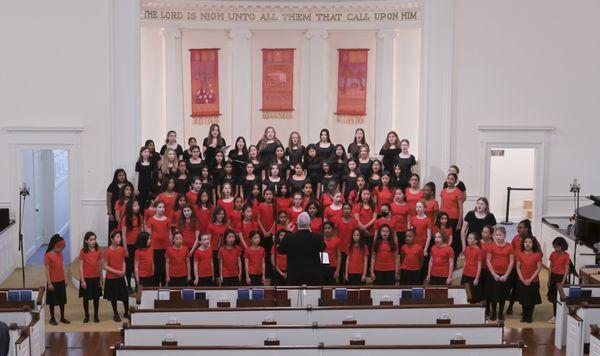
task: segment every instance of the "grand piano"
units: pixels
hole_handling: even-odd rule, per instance
[[[591,195],[588,197],[594,204],[585,206],[579,208],[575,217],[575,227],[574,232],[576,237],[585,245],[592,248],[596,251],[600,251],[600,196],[595,196]]]

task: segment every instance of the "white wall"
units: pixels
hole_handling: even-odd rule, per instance
[[[600,170],[597,159],[600,106],[600,65],[600,41],[589,40],[600,32],[600,22],[596,20],[600,9],[600,2],[593,0],[582,0],[572,4],[554,0],[508,1],[456,0],[454,44],[454,68],[452,154],[453,161],[460,166],[462,178],[468,186],[470,196],[479,195],[482,184],[480,161],[478,125],[530,125],[553,126],[557,129],[549,133],[548,162],[545,215],[567,214],[572,206],[568,190],[573,177],[578,177],[582,185],[582,195],[597,193]]]
[[[150,139],[154,140],[158,150],[162,144],[168,130],[166,124],[164,101],[164,56],[161,55],[163,50],[163,38],[159,28],[149,27],[142,27],[141,30],[141,68],[141,98],[143,105],[141,106],[142,124],[142,140]],[[183,133],[178,133],[182,135],[179,141],[183,142]]]
[[[518,149],[510,148],[504,149],[504,156],[492,156],[490,164],[490,210],[495,213],[497,220],[505,218],[507,194],[506,187],[521,188],[530,188],[534,187],[534,163],[535,149]],[[509,213],[509,220],[515,222],[526,218],[526,213],[523,207],[525,200],[533,200],[533,191],[511,191],[511,197]],[[519,172],[514,174],[511,172]]]
[[[68,156],[68,150],[54,150],[53,155],[53,196],[53,229],[52,233],[58,233],[63,235],[68,231],[70,223],[69,192]]]

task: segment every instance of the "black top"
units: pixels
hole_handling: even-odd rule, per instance
[[[267,189],[271,189],[276,197],[281,190],[281,186],[283,186],[285,182],[285,179],[280,177],[278,182],[276,182],[272,181],[270,177],[267,176],[263,182],[263,183]]]
[[[321,262],[319,253],[325,249],[325,242],[320,234],[313,233],[307,230],[301,230],[290,235],[282,240],[278,248],[278,252],[287,255],[288,269],[288,276],[295,285],[316,285],[320,283],[321,277]]]
[[[153,170],[153,166],[151,162],[147,165],[143,165],[139,160],[135,166],[135,171],[138,172],[138,192],[146,193],[150,191],[152,183],[153,175],[152,176]]]
[[[378,154],[383,156],[382,162],[384,168],[388,173],[392,173],[395,159],[399,154],[401,152],[401,148],[387,149],[382,148]]]
[[[274,163],[278,165],[279,171],[279,176],[285,180],[287,176],[287,172],[290,171],[290,162],[285,159],[283,159],[281,163],[279,163],[275,160],[271,161],[266,169],[266,173],[268,177],[269,173],[270,166]]]
[[[368,180],[369,189],[372,191],[375,187],[378,187],[381,183],[381,178],[375,179],[374,179],[370,177]]]
[[[189,177],[193,178],[194,177],[199,177],[201,176],[201,172],[205,162],[201,161],[198,163],[191,163],[189,159],[187,160],[186,161],[186,165],[189,173]]]
[[[245,174],[245,165],[249,160],[246,154],[240,153],[236,150],[231,150],[228,155],[231,161],[233,169],[232,173],[239,183]]]
[[[494,226],[497,224],[495,217],[492,213],[488,213],[486,217],[482,219],[477,218],[474,211],[469,211],[464,218],[464,221],[468,223],[467,231],[467,235],[472,232],[476,232],[480,237],[483,227],[487,225]]]
[[[260,174],[255,174],[255,178],[250,180],[246,175],[241,181],[242,190],[243,192],[245,200],[246,199],[251,196],[252,187],[257,184],[260,190],[262,190],[262,188]]]
[[[192,154],[187,150],[186,149],[183,153],[183,160],[187,160],[191,158],[192,156]]]
[[[412,173],[412,166],[416,165],[416,161],[415,157],[411,154],[409,158],[403,158],[398,155],[396,156],[394,164],[398,164],[401,168],[401,174],[400,172],[401,179],[398,183],[403,185],[405,184],[408,185],[409,180]]]
[[[183,194],[187,193],[189,186],[189,176],[186,176],[186,178],[181,178],[177,177],[175,180],[175,187],[174,191],[178,193],[179,194]]]
[[[207,137],[203,141],[203,147],[205,147],[204,156],[204,160],[209,164],[210,164],[214,163],[214,159],[217,151],[218,150],[226,146],[226,141],[222,138],[218,141],[216,147],[213,147],[208,144],[210,143]]]
[[[347,150],[347,154],[353,157],[354,158],[358,158],[359,153],[360,149],[361,146],[353,142],[351,143],[350,143]],[[369,145],[368,144],[364,144],[364,146],[369,147]]]
[[[156,153],[151,153],[149,157],[149,160],[154,169],[158,169],[158,163],[161,159],[161,157],[158,153],[154,152]]]
[[[344,192],[344,196],[347,200],[349,193],[353,190],[357,190],[357,180],[358,176],[350,177],[352,176],[345,176],[344,178],[345,188]]]
[[[390,186],[401,189],[404,192],[409,185],[408,181],[404,180],[404,178],[401,174],[400,178],[392,174],[390,182]]]
[[[280,145],[280,141],[276,140],[274,142],[268,143],[266,145],[263,149],[259,150],[260,161],[265,162],[270,162],[274,160],[275,158],[275,151],[276,147]]]
[[[337,176],[336,175],[332,175],[329,177],[327,177],[323,175],[321,175],[319,181],[319,182],[321,185],[321,193],[327,191],[328,186],[330,182],[334,182],[338,184],[339,186],[339,181]]]
[[[182,156],[183,156],[184,152],[182,146],[178,144],[176,148],[175,149],[176,154],[178,158]],[[161,148],[160,150],[160,154],[162,157],[165,153],[168,147],[165,143]]]
[[[373,161],[374,160],[368,159],[370,160],[366,163],[363,163],[358,160],[358,159],[356,161],[358,166],[358,170],[362,176],[363,175],[365,177],[370,177],[370,172]]]
[[[331,168],[333,172],[333,173],[339,177],[343,177],[345,173],[347,165],[347,162],[344,160],[340,162],[338,159],[334,159],[331,163]]]
[[[328,147],[324,148],[320,146],[320,143],[316,143],[318,144],[315,144],[317,153],[317,155],[321,160],[322,162],[326,162],[330,161],[332,157],[334,152],[335,147],[331,142]]]
[[[110,210],[111,208],[111,213],[114,214],[114,207],[117,200],[118,200],[121,187],[119,187],[119,184],[111,182],[107,188],[107,193],[112,193],[111,200],[111,205]],[[132,183],[128,181],[125,181],[122,186],[124,185],[128,185],[134,188]]]
[[[466,191],[466,187],[464,183],[461,181],[459,181],[457,185],[456,183],[456,188],[460,190],[460,191],[464,193]],[[444,181],[443,187],[444,189],[448,187],[448,185],[446,181]]]
[[[303,159],[305,154],[305,150],[306,150],[304,146],[300,146],[299,148],[295,149],[290,149],[290,147],[286,148],[285,153],[285,154],[288,158],[290,165],[293,169],[296,163],[303,163]]]
[[[289,188],[291,193],[299,192],[303,190],[302,189],[305,183],[309,181],[308,177],[302,180],[296,180],[291,176],[290,176],[287,182],[288,188]]]
[[[307,174],[312,184],[316,185],[319,179],[322,169],[321,166],[321,162],[319,158],[315,158],[317,159],[309,159],[305,161],[306,168],[307,172]]]

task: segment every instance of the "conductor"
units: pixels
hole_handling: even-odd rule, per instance
[[[320,285],[322,280],[322,269],[321,265],[320,254],[325,248],[325,244],[322,235],[310,231],[310,217],[308,213],[304,212],[298,216],[297,221],[298,231],[285,238],[278,247],[278,252],[287,255],[288,266],[287,285]]]

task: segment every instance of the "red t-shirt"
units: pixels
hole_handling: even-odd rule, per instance
[[[235,247],[228,249],[224,246],[219,249],[218,257],[222,262],[222,277],[237,277],[239,274],[238,265],[238,261],[241,253],[239,248]]]
[[[549,258],[550,262],[551,272],[558,275],[563,275],[568,272],[568,267],[570,264],[570,258],[568,253],[564,252],[559,253],[553,250]]]
[[[482,262],[481,261],[482,253],[482,249],[476,246],[467,246],[464,252],[465,259],[465,263],[463,271],[463,275],[466,276],[475,278],[477,275],[478,263]]]
[[[144,222],[146,225],[150,218],[151,218],[155,215],[156,211],[156,209],[152,208],[147,208],[144,212],[143,216],[144,220]]]
[[[537,269],[538,263],[541,263],[542,258],[542,254],[539,252],[535,252],[531,253],[521,252],[518,257],[520,264],[520,270],[521,274],[524,279],[529,279],[534,273]],[[539,281],[539,275],[533,281]]]
[[[203,234],[207,233],[208,226],[211,221],[214,208],[204,209],[200,207],[197,207],[194,211],[195,214],[198,221],[198,224],[197,229],[201,232],[199,233]]]
[[[50,279],[50,282],[60,282],[65,281],[65,278],[63,264],[63,258],[62,253],[57,253],[50,251],[45,254],[44,260],[44,264],[48,267]]]
[[[165,216],[166,216],[170,219],[173,213],[175,207],[176,199],[177,201],[177,196],[176,192],[171,194],[173,195],[169,196],[164,192],[158,195],[156,199],[157,200],[163,201],[165,204]]]
[[[263,275],[263,264],[266,254],[264,248],[259,246],[257,249],[250,247],[245,250],[244,256],[248,261],[249,270],[249,274],[256,275]]]
[[[322,232],[322,228],[323,222],[322,218],[318,217],[316,218],[311,218],[310,226],[311,230],[311,232],[319,234],[323,233]]]
[[[353,214],[358,214],[359,218],[358,220],[364,225],[371,221],[373,218],[374,211],[367,205],[362,204],[358,204],[353,207]],[[372,224],[371,227],[366,230],[367,232],[368,233],[372,235],[374,231],[374,227]]]
[[[79,254],[78,259],[82,264],[83,274],[82,278],[97,278],[100,276],[101,268],[99,262],[101,259],[101,253],[97,250],[90,250],[86,253],[81,249]]]
[[[439,211],[439,205],[437,201],[438,200],[433,199],[432,200],[426,201],[425,204],[424,211],[427,216],[433,221],[435,221],[436,217],[436,212]]]
[[[482,269],[487,269],[487,258],[488,254],[490,254],[492,249],[495,244],[494,242],[487,243],[483,243],[483,239],[481,242],[481,251]]]
[[[150,277],[154,276],[154,258],[153,260],[154,253],[152,247],[149,247],[144,249],[136,249],[134,257],[134,261],[138,263],[138,273],[139,277]]]
[[[183,246],[178,249],[172,246],[166,250],[166,256],[169,260],[169,277],[187,277],[187,265],[189,250],[187,247]]]
[[[290,197],[278,197],[277,196],[276,201],[277,210],[280,211],[289,209],[292,205],[293,199]]]
[[[298,230],[297,229],[297,219],[300,214],[305,210],[303,209],[299,211],[295,211],[293,207],[290,207],[288,210],[289,221],[295,226],[294,231]]]
[[[219,206],[225,211],[228,218],[230,219],[234,212],[234,199],[228,202],[223,201],[223,199],[218,199],[217,204]]]
[[[432,231],[432,236],[435,236],[435,232],[436,233],[439,231],[441,231],[445,233],[448,237],[448,242],[450,245],[453,239],[453,231],[451,227],[441,228],[437,226],[434,225]]]
[[[182,229],[180,229],[183,239],[183,245],[189,249],[190,251],[192,248],[196,241],[196,231],[198,231],[198,225],[196,222],[196,226],[192,229],[190,222],[185,222],[185,223]]]
[[[410,225],[416,230],[415,242],[425,248],[427,241],[428,237],[427,230],[432,230],[433,226],[431,219],[430,220],[428,216],[421,219],[416,216],[412,216],[410,221]]]
[[[338,251],[340,251],[340,247],[341,241],[337,236],[334,236],[330,238],[324,238],[324,240],[326,247],[325,252],[327,252],[329,260],[329,266],[332,267],[337,267],[338,265]]]
[[[276,263],[277,263],[277,267],[282,271],[287,271],[287,256],[288,255],[277,252]],[[274,245],[271,249],[271,255],[274,256],[276,252],[275,253],[275,248],[279,246],[278,245]]]
[[[127,228],[126,231],[125,241],[127,245],[135,245],[137,238],[138,235],[141,230],[142,226],[140,219],[136,216],[132,216],[132,228]],[[121,227],[126,227],[126,219],[124,216],[121,222]]]
[[[392,202],[391,207],[392,214],[396,219],[396,224],[395,231],[400,232],[406,232],[408,224],[408,216],[410,208],[407,204],[400,205]]]
[[[273,227],[275,223],[274,212],[273,205],[265,202],[261,202],[258,206],[260,217],[260,221],[265,231],[270,232]]]
[[[396,251],[392,251],[390,243],[386,241],[382,241],[379,245],[379,251],[374,251],[375,257],[375,262],[374,269],[377,271],[395,271],[395,263]]]
[[[513,249],[511,245],[507,243],[505,246],[501,247],[494,243],[489,253],[491,254],[491,264],[495,273],[498,275],[502,275],[506,274],[508,267],[510,263],[510,256],[514,254]]]
[[[253,231],[260,231],[260,229],[257,222],[255,221],[250,222],[252,223],[247,223],[242,221],[241,230],[242,236],[247,246],[250,246],[250,233]],[[239,247],[243,249],[243,245]]]
[[[336,224],[343,214],[342,207],[336,210],[332,209],[330,204],[330,206],[326,207],[324,212],[324,216],[328,222],[329,220],[335,224]]]
[[[241,227],[243,216],[242,217],[242,212],[237,210],[233,210],[231,215],[229,217],[229,222],[231,229],[232,229],[237,232],[241,232]]]
[[[170,236],[170,224],[169,219],[159,220],[155,217],[151,217],[147,223],[147,228],[149,228],[151,232],[151,246],[156,250],[165,250],[171,245]]]
[[[520,236],[521,235],[515,235],[510,243],[513,248],[513,250],[515,254],[515,261],[517,260],[518,256],[521,252],[521,246],[522,240]]]
[[[431,260],[432,262],[430,274],[435,277],[448,277],[449,271],[450,261],[454,259],[454,253],[453,249],[449,246],[445,246],[441,247],[434,245],[431,250]]]
[[[339,218],[335,225],[337,229],[338,235],[341,241],[340,244],[340,248],[342,252],[347,254],[349,249],[352,233],[358,227],[358,223],[355,218],[351,218],[349,222],[345,222],[343,218]]]
[[[186,198],[188,201],[190,205],[196,206],[199,193],[189,190],[186,194]]]
[[[416,271],[421,269],[421,262],[424,255],[423,247],[419,244],[413,243],[412,245],[404,244],[401,249],[402,255],[403,257],[401,267],[402,270]]]
[[[211,245],[212,250],[216,250],[220,248],[219,243],[219,241],[221,245],[224,244],[224,233],[226,229],[227,231],[227,225],[221,224],[210,223],[208,226],[207,230],[207,234],[210,235]]]
[[[182,211],[181,209],[177,210],[174,210],[170,217],[170,222],[172,227],[176,227],[178,225],[179,221]]]
[[[348,260],[348,267],[347,274],[363,274],[365,265],[364,257],[369,255],[369,251],[367,246],[364,247],[364,252],[356,245],[349,249]]]
[[[382,205],[386,203],[391,204],[393,200],[394,194],[393,190],[392,192],[388,187],[381,187],[383,188],[376,187],[373,191],[374,196],[377,197],[377,205],[376,209],[378,213],[379,212]]]
[[[395,227],[397,224],[395,217],[391,216],[393,217],[390,219],[380,218],[376,220],[373,226],[374,226],[375,231],[378,231],[380,227],[387,224],[394,232]]]
[[[463,194],[458,188],[454,188],[454,190],[450,192],[447,189],[443,189],[440,194],[442,202],[443,211],[447,213],[450,219],[459,219],[459,200],[463,198]]]
[[[196,275],[201,278],[208,277],[213,277],[213,269],[211,265],[213,256],[211,249],[202,250],[201,248],[197,248],[194,254],[194,261],[197,262],[197,268]]]
[[[323,206],[325,207],[329,207],[333,202],[333,198],[328,194],[323,194],[321,197],[321,201]],[[345,200],[343,196],[342,195],[340,203],[343,204],[345,203]]]
[[[124,270],[125,257],[126,253],[125,249],[121,246],[118,246],[115,250],[111,247],[107,248],[104,252],[104,261],[107,266],[115,270],[120,270],[120,271]],[[112,279],[123,278],[123,277],[107,271],[105,278],[108,279]]]
[[[416,215],[416,209],[415,211],[416,203],[421,200],[422,200],[424,195],[422,191],[422,190],[419,189],[417,193],[412,193],[410,189],[411,188],[406,188],[405,193],[405,198],[406,202],[409,207],[409,215],[413,216]]]

